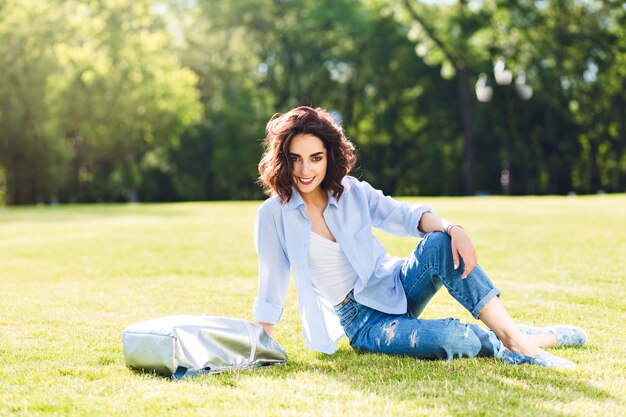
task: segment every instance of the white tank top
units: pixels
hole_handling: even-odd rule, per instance
[[[334,306],[342,302],[348,293],[353,289],[357,279],[357,274],[352,267],[343,253],[339,244],[323,237],[311,231],[310,237],[309,260],[308,264],[310,277],[313,284],[323,297]]]

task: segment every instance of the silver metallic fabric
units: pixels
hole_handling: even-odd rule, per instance
[[[180,315],[148,320],[131,325],[123,331],[122,338],[126,365],[130,368],[152,372],[177,379],[186,376],[191,376],[201,373],[217,373],[229,370],[250,369],[266,365],[286,363],[287,354],[268,334],[261,326],[244,320],[223,317]]]

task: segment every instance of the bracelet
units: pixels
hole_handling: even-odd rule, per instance
[[[449,235],[450,235],[451,231],[454,227],[458,227],[462,229],[464,229],[461,225],[455,224],[450,224],[445,228],[445,232]]]

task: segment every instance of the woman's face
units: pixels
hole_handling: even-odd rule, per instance
[[[293,168],[294,181],[300,193],[310,193],[314,191],[319,192],[318,188],[325,177],[327,168],[327,152],[322,140],[316,136],[309,134],[298,134],[292,138],[289,150]]]

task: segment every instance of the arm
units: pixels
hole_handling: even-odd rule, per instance
[[[451,241],[454,265],[456,270],[459,266],[460,258],[462,258],[465,264],[465,268],[462,274],[462,278],[466,278],[471,271],[476,265],[478,261],[476,252],[469,236],[462,227],[451,223],[430,212],[426,212],[422,216],[418,225],[418,230],[423,233],[429,233],[438,231],[448,233],[451,237]]]
[[[405,236],[424,237],[425,234],[420,231],[418,225],[422,215],[427,212],[433,212],[433,208],[425,204],[417,205],[412,205],[405,202],[399,202],[389,196],[385,196],[380,190],[375,189],[368,183],[364,181],[360,183],[367,199],[367,208],[371,221],[372,226],[398,236]]]
[[[258,211],[255,224],[254,239],[258,255],[259,266],[258,277],[258,295],[254,303],[253,312],[254,316],[260,325],[270,334],[275,324],[279,321],[283,311],[282,307],[288,291],[290,267],[281,239],[281,221],[275,217],[275,208],[263,204]]]
[[[427,205],[412,206],[406,203],[398,202],[372,187],[368,183],[363,181],[362,185],[368,199],[368,207],[373,226],[378,227],[390,233],[401,236],[410,236],[423,237],[428,233],[439,231],[448,233],[452,239],[452,250],[455,269],[459,267],[461,257],[464,261],[465,268],[461,277],[465,279],[477,263],[477,254],[469,237],[461,226],[452,224],[436,215],[431,207]]]

